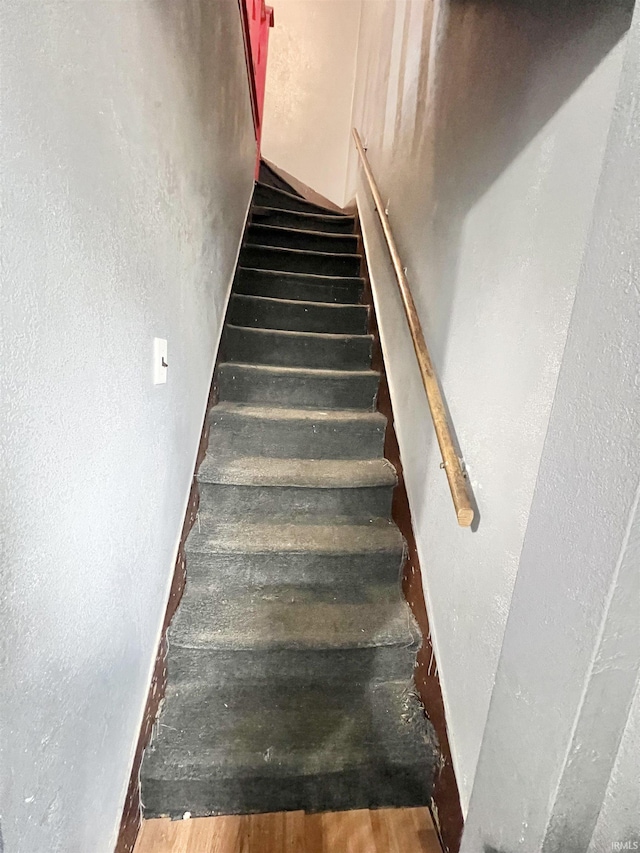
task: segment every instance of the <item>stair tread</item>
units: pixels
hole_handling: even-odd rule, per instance
[[[304,378],[306,376],[348,377],[353,376],[370,376],[379,372],[368,369],[363,369],[349,370],[318,368],[281,366],[238,362],[231,362],[229,361],[220,363],[228,368],[236,367],[243,370],[251,369],[261,373]]]
[[[229,329],[242,330],[242,332],[273,336],[285,336],[293,340],[301,340],[305,339],[314,340],[324,340],[337,342],[356,339],[373,341],[373,335],[367,334],[319,332],[266,328],[251,326],[244,326],[233,323],[227,323],[225,328]],[[308,303],[311,304],[320,304],[324,305],[329,303]],[[249,297],[252,298],[264,298],[262,297]],[[234,294],[237,296],[242,294]]]
[[[291,193],[272,186],[257,180],[256,185],[256,190],[260,190],[275,193],[276,197],[280,198],[284,201],[289,201],[294,204],[293,210],[296,210],[296,204],[301,203],[320,212],[334,215],[339,217],[344,214],[334,213],[328,208],[318,203],[310,201],[296,193]]]
[[[355,217],[351,215],[344,215],[336,213],[318,213],[303,211],[287,211],[290,213],[294,213],[304,218],[308,217],[310,221],[344,221],[349,220],[355,223]],[[260,214],[271,213],[275,214],[279,213],[282,209],[278,208],[273,208],[266,205],[259,204],[252,207],[252,213],[256,213]]]
[[[373,553],[401,553],[404,541],[397,527],[386,519],[376,519],[364,524],[330,523],[325,519],[316,524],[303,519],[302,523],[230,522],[218,524],[214,535],[195,525],[187,541],[187,551],[217,554],[234,553],[306,553],[310,552],[332,554]]]
[[[334,311],[337,313],[343,312],[358,311],[363,314],[367,313],[369,309],[367,305],[360,305],[359,303],[337,302],[315,302],[310,299],[286,299],[281,296],[261,296],[251,293],[237,293],[233,292],[233,299],[244,299],[254,301],[259,304],[268,305],[272,305],[279,308],[290,308],[299,310],[306,308],[317,308],[322,311]]]
[[[378,646],[402,646],[416,642],[417,630],[409,609],[401,594],[399,583],[364,588],[356,602],[333,599],[325,590],[289,588],[227,588],[213,592],[198,585],[187,586],[169,633],[169,645],[203,650],[280,649],[354,649]]]
[[[350,259],[356,259],[360,260],[362,256],[358,253],[336,253],[305,249],[298,249],[287,247],[265,245],[250,241],[243,244],[243,248],[259,250],[262,252],[269,252],[286,253],[293,256],[307,255],[308,256],[317,256],[319,260],[327,258]],[[350,278],[358,278],[356,275]]]
[[[221,690],[211,703],[211,692],[197,684],[181,683],[177,689],[169,688],[157,738],[150,748],[144,776],[160,779],[188,778],[219,775],[300,776],[341,772],[346,768],[378,763],[386,757],[396,763],[411,764],[424,761],[424,751],[432,749],[425,735],[419,731],[420,706],[407,681],[393,681],[372,688],[371,695],[377,704],[374,714],[361,687],[353,693],[322,694],[318,691],[295,692],[289,696],[265,695],[264,688],[240,690],[236,695]],[[200,730],[194,731],[191,725],[194,715],[205,702],[212,707]],[[385,714],[379,706],[384,702],[388,709]],[[381,741],[387,749],[380,750]],[[241,714],[244,725],[238,723]]]
[[[215,420],[217,414],[223,414],[237,415],[258,420],[269,420],[286,422],[302,420],[309,422],[317,421],[326,422],[351,423],[355,422],[376,423],[383,427],[386,423],[386,417],[379,412],[366,410],[338,409],[285,408],[253,405],[226,401],[221,401],[210,410],[210,417]]]
[[[198,480],[206,483],[264,486],[281,486],[319,488],[355,488],[373,486],[394,486],[397,480],[395,469],[386,459],[345,460],[280,458],[253,456],[222,458],[215,453],[205,457],[198,472]]]
[[[278,297],[274,297],[233,292],[233,299],[240,300],[254,301],[259,304],[268,305],[285,309],[289,307],[294,310],[303,310],[311,308],[325,311],[341,313],[357,311],[363,314],[368,312],[368,306],[359,304],[347,303],[334,303],[320,302],[308,300],[295,300]],[[346,335],[350,337],[355,336],[351,334]]]
[[[271,225],[263,223],[252,222],[249,227],[250,229],[249,233],[254,229],[258,230],[263,229],[268,233],[289,232],[302,237],[306,235],[313,236],[329,240],[334,240],[338,243],[351,242],[357,242],[357,238],[355,234],[344,234],[299,228],[292,228],[287,226],[275,225]],[[276,246],[275,248],[289,248]]]
[[[267,277],[286,277],[292,280],[299,279],[311,279],[315,281],[319,284],[330,284],[355,283],[364,284],[364,279],[359,276],[327,275],[316,273],[299,272],[284,270],[263,269],[255,267],[239,265],[238,270],[254,272]]]

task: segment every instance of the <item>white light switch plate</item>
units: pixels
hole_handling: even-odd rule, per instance
[[[165,384],[167,380],[168,363],[167,358],[167,339],[154,338],[153,357],[153,372],[154,384]]]

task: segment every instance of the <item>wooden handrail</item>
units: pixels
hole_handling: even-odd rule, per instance
[[[391,257],[423,383],[433,422],[442,458],[442,466],[446,473],[459,525],[465,527],[471,526],[474,518],[474,510],[470,497],[467,478],[456,451],[438,381],[424,336],[419,318],[378,187],[374,178],[358,131],[353,127],[353,134],[356,146],[374,201]]]

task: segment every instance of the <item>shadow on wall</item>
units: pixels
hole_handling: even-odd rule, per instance
[[[376,154],[370,155],[379,182],[392,188],[415,232],[407,236],[414,245],[424,244],[429,266],[429,336],[436,363],[443,359],[460,245],[460,234],[467,213],[622,38],[630,25],[634,0],[593,0],[589,2],[536,0],[452,0],[434,17],[434,2],[398,4],[395,22],[390,4],[368,61],[367,85],[373,84],[378,96],[388,96],[384,124],[370,127],[366,97],[361,127],[369,129],[367,140],[373,153],[383,150],[388,159],[378,167]],[[414,33],[421,32],[416,80],[411,88],[406,69],[412,62]],[[420,169],[420,180],[407,179],[407,162]],[[416,293],[418,304],[424,295]]]
[[[434,95],[431,161],[433,165],[432,211],[436,246],[447,247],[435,274],[443,293],[452,293],[461,230],[466,214],[626,33],[630,25],[634,5],[633,0],[592,0],[586,3],[574,0],[557,3],[552,0],[507,0],[472,3],[467,0],[455,0],[451,4],[438,65],[445,69]],[[417,137],[429,141],[429,135],[418,132]]]

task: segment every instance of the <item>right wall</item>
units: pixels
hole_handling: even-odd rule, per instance
[[[461,0],[377,0],[363,3],[353,115],[385,202],[478,504],[480,522],[470,531],[458,527],[381,231],[353,154],[349,176],[360,210],[407,487],[424,578],[425,591],[463,811],[468,809],[501,649],[593,209],[632,12],[632,3],[476,2]]]

